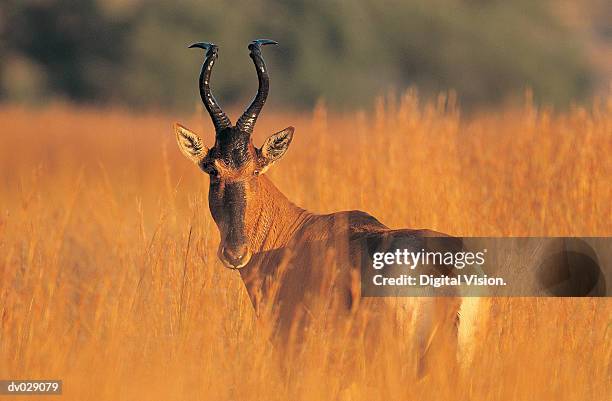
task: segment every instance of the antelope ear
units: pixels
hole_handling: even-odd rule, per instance
[[[203,143],[199,136],[185,127],[175,122],[174,127],[176,137],[179,148],[184,155],[192,161],[197,164],[205,157],[208,152],[208,148]]]
[[[294,127],[288,127],[283,130],[272,135],[266,140],[261,149],[261,155],[263,160],[262,165],[262,173],[276,161],[280,159],[285,153],[291,143],[294,131]]]

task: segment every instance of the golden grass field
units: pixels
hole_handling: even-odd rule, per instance
[[[267,321],[256,321],[238,273],[224,268],[217,259],[218,232],[207,208],[208,179],[178,152],[171,126],[176,119],[203,135],[211,146],[214,135],[207,115],[196,113],[187,119],[163,113],[135,114],[119,109],[97,109],[56,104],[35,110],[3,105],[0,114],[0,379],[62,378],[65,400],[451,400],[609,400],[612,389],[612,304],[609,299],[490,299],[483,305],[475,337],[476,351],[473,361],[461,372],[453,368],[453,355],[422,381],[415,381],[414,360],[393,350],[401,338],[380,338],[384,349],[358,373],[340,372],[335,362],[352,338],[333,338],[323,330],[316,331],[296,352],[278,355],[267,339]],[[529,104],[463,117],[445,96],[431,104],[419,104],[417,95],[408,91],[399,102],[380,100],[374,110],[344,115],[329,114],[323,105],[304,115],[276,114],[267,107],[255,130],[256,146],[268,135],[292,124],[297,131],[288,155],[267,173],[293,202],[317,212],[357,209],[368,211],[390,227],[428,228],[455,235],[508,236],[612,236],[612,96],[558,114]],[[292,367],[288,375],[280,375],[279,358]]]

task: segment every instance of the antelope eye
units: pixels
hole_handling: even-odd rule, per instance
[[[256,169],[255,169],[253,173],[256,177],[258,175],[260,174],[260,170]]]
[[[210,163],[208,163],[203,166],[203,170],[212,177],[215,178],[219,178],[219,173],[215,166]]]

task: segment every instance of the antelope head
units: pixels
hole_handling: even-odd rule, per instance
[[[174,128],[178,144],[182,153],[210,177],[209,198],[209,205],[212,216],[219,230],[221,239],[217,255],[226,267],[237,269],[244,267],[249,261],[252,255],[254,236],[254,228],[263,200],[258,194],[259,178],[272,164],[284,155],[292,139],[294,128],[289,127],[270,136],[260,149],[254,146],[251,138],[256,121],[265,103],[269,89],[269,78],[261,50],[262,45],[278,44],[270,40],[255,40],[248,47],[256,68],[259,84],[256,96],[234,126],[213,97],[210,87],[211,72],[218,55],[218,46],[207,43],[195,43],[189,48],[200,48],[206,50],[205,57],[199,78],[199,89],[201,98],[212,120],[215,130],[215,142],[213,147],[208,148],[197,134],[179,124],[175,124]]]

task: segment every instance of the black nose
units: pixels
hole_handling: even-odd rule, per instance
[[[245,263],[248,255],[248,251],[246,246],[242,246],[235,249],[230,248],[226,247],[223,247],[222,252],[222,256],[225,261],[230,265],[234,267],[242,267]]]

